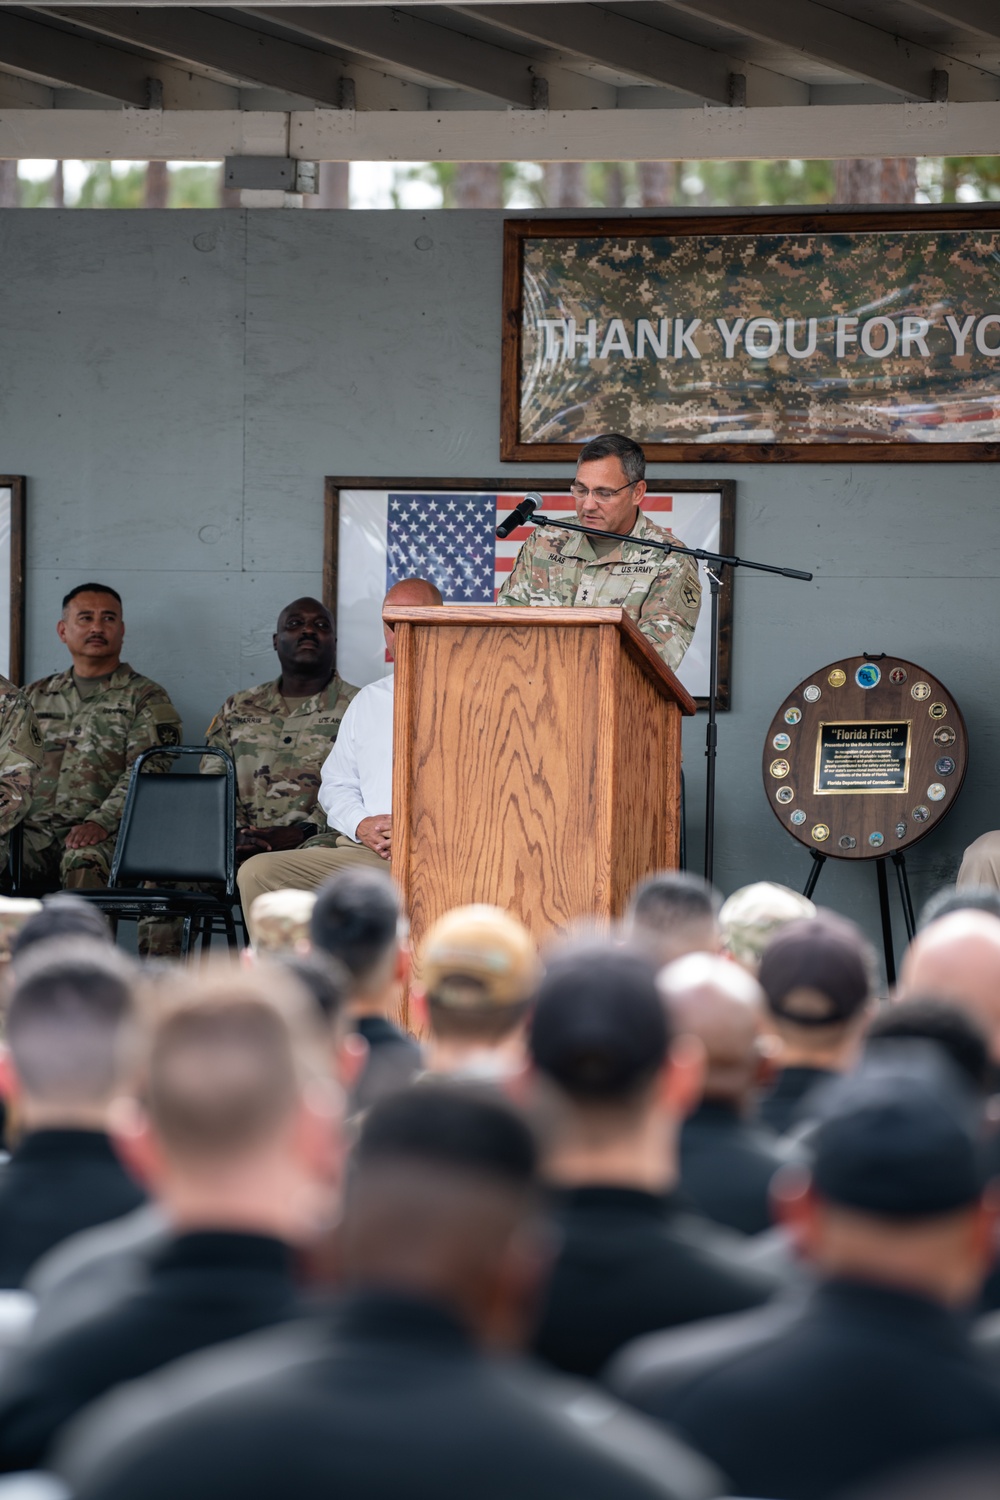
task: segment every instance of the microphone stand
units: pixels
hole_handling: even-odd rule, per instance
[[[803,581],[812,581],[813,573],[752,561],[697,548],[588,527],[579,523],[547,516],[536,511],[529,519],[532,526],[550,525],[604,539],[613,538],[643,548],[651,548],[668,554],[674,552],[690,556],[705,563],[711,591],[710,682],[706,731],[706,812],[704,874],[709,883],[713,880],[714,864],[717,741],[717,707],[719,636],[719,596],[723,582],[721,574],[725,567],[742,567]]]

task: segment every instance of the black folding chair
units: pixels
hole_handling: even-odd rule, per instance
[[[200,934],[203,951],[209,947],[218,923],[232,949],[238,946],[236,915],[239,911],[235,862],[236,783],[233,762],[227,752],[207,746],[177,746],[143,751],[134,763],[113,858],[107,890],[73,892],[93,903],[114,920],[136,920],[159,917],[183,917],[182,957],[186,957]],[[142,773],[144,765],[151,756],[219,757],[225,774]],[[221,888],[216,892],[174,889],[142,882],[214,883]]]

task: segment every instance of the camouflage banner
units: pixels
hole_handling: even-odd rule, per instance
[[[508,225],[517,245],[519,330],[516,367],[516,435],[505,423],[505,457],[537,457],[544,447],[558,457],[602,431],[626,431],[657,456],[707,457],[706,446],[729,458],[808,457],[808,448],[848,449],[850,458],[995,456],[981,446],[1000,442],[1000,227],[849,229],[830,226],[803,232],[690,232],[690,222],[675,221],[670,234],[623,220],[620,233],[584,234],[537,223]]]

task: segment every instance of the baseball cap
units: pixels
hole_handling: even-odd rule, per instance
[[[541,971],[536,945],[523,925],[501,909],[483,903],[456,908],[439,919],[428,931],[420,951],[419,977],[431,1001],[452,1008],[466,1010],[522,1004],[533,997]]]
[[[552,959],[540,987],[529,1036],[529,1050],[536,1067],[572,1096],[593,1099],[623,1098],[653,1076],[665,1060],[670,1038],[665,1010],[656,988],[656,968],[640,955],[606,944],[585,944]]]
[[[255,949],[262,953],[288,952],[310,941],[310,920],[316,897],[315,892],[289,888],[260,893],[252,903],[249,914]]]
[[[771,940],[762,955],[758,977],[767,997],[768,1008],[776,1016],[803,1026],[823,1026],[848,1020],[860,1011],[871,995],[872,960],[870,947],[856,925],[832,913],[822,912],[813,917],[786,924]]]
[[[816,908],[809,899],[784,886],[769,882],[757,882],[736,891],[723,903],[719,915],[724,947],[738,962],[755,969],[769,940],[787,923],[816,915]]]
[[[951,1063],[931,1044],[917,1040],[885,1043],[874,1057],[866,1058],[855,1071],[821,1087],[815,1096],[818,1120],[811,1142],[814,1154],[812,1181],[818,1196],[832,1202],[882,1217],[905,1219],[943,1215],[969,1205],[979,1197],[988,1176],[980,1144],[978,1103]]]

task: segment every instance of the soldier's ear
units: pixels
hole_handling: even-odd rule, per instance
[[[64,644],[66,640],[66,623],[64,618],[61,616],[56,625],[58,639],[59,638]]]

